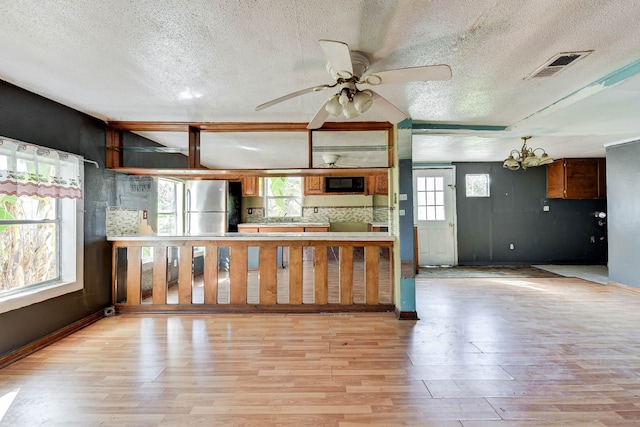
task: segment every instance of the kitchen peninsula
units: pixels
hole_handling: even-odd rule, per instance
[[[391,311],[395,309],[393,294],[393,249],[395,237],[385,233],[353,232],[300,232],[296,223],[287,229],[299,232],[282,232],[282,228],[274,227],[281,232],[215,233],[195,236],[142,236],[136,235],[111,237],[113,262],[112,280],[114,304],[119,311],[260,312]],[[152,290],[142,293],[142,281],[143,247],[146,254],[152,253]],[[204,271],[202,275],[194,275],[192,267],[196,251],[204,255]],[[178,268],[177,283],[168,279],[168,271],[173,267]],[[247,262],[252,255],[258,260],[257,266]],[[286,250],[286,263],[281,257]]]

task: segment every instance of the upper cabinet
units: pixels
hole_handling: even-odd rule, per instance
[[[241,179],[242,187],[242,196],[260,196],[262,195],[260,183],[261,179],[260,177],[244,177]]]
[[[304,178],[304,195],[321,195],[324,191],[323,186],[324,176],[308,176]]]
[[[552,198],[575,199],[604,199],[606,195],[605,170],[605,158],[590,158],[588,159],[563,159],[557,160],[547,166],[547,197]]]
[[[367,194],[378,195],[388,195],[388,178],[387,173],[383,175],[379,175],[371,176],[367,177],[368,180],[367,185]]]

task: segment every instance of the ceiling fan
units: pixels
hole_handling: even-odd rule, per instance
[[[447,65],[422,66],[389,70],[369,74],[365,74],[370,62],[363,52],[351,51],[346,43],[330,40],[320,40],[319,42],[327,60],[327,70],[335,81],[335,84],[322,84],[293,92],[257,106],[255,110],[259,111],[292,98],[312,92],[320,91],[331,88],[337,88],[338,92],[333,94],[321,107],[308,125],[307,129],[315,129],[320,128],[330,115],[352,119],[367,111],[373,104],[390,123],[397,123],[408,117],[405,113],[369,87],[389,83],[398,83],[418,81],[447,80],[451,78],[451,68]],[[359,85],[365,88],[360,90]]]
[[[336,154],[326,153],[322,155],[323,164],[322,163],[313,167],[320,168],[355,168],[358,166],[353,165],[338,163],[341,156]]]

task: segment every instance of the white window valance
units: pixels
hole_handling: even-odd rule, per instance
[[[0,194],[16,195],[20,196],[24,195],[45,197],[79,199],[83,197],[80,175],[80,169],[83,165],[83,157],[3,137],[0,137]]]

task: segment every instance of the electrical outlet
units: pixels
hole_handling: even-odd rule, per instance
[[[313,211],[314,213],[318,213],[318,208],[316,207],[314,207]]]
[[[546,206],[543,206],[543,210],[544,212],[548,212],[550,211],[550,207],[548,205],[544,205]]]
[[[515,248],[514,244],[512,243],[510,243],[509,248],[510,250],[514,250]]]
[[[252,208],[248,208],[247,210],[247,214],[251,215],[252,213]]]

